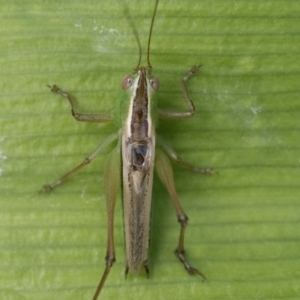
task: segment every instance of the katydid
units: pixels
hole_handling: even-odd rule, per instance
[[[82,163],[53,183],[44,185],[42,191],[49,191],[61,184],[90,162],[109,144],[116,143],[115,147],[109,155],[106,162],[104,174],[108,218],[106,266],[93,299],[97,299],[104,285],[111,268],[115,261],[114,232],[114,209],[122,178],[124,217],[125,243],[126,256],[125,265],[125,277],[129,273],[137,274],[143,266],[149,276],[148,255],[153,174],[154,168],[170,195],[180,224],[180,232],[178,245],[174,252],[190,275],[199,274],[204,281],[205,277],[199,270],[190,266],[184,255],[184,234],[188,219],[179,201],[174,184],[172,167],[168,157],[190,170],[207,174],[214,173],[210,168],[199,168],[183,161],[156,133],[154,114],[158,114],[158,117],[166,119],[179,119],[193,117],[195,110],[194,105],[188,94],[187,83],[191,76],[198,70],[200,66],[193,66],[183,77],[181,81],[182,90],[187,107],[186,111],[177,111],[156,109],[156,105],[153,104],[152,93],[159,89],[159,82],[156,78],[151,76],[152,67],[150,61],[150,45],[154,21],[159,0],[156,0],[151,22],[147,50],[147,67],[140,67],[141,55],[141,47],[137,32],[126,7],[125,12],[132,28],[139,48],[139,59],[133,75],[124,77],[121,84],[122,88],[128,92],[129,104],[122,120],[122,127],[117,132],[112,134],[84,159]],[[67,99],[71,105],[73,117],[78,121],[87,122],[108,122],[113,121],[115,116],[111,113],[104,113],[88,114],[77,112],[75,97],[54,85],[49,87],[54,92]]]

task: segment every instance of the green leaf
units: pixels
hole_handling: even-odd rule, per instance
[[[180,121],[161,121],[158,131],[184,159],[198,165],[213,167],[218,173],[212,176],[193,174],[174,165],[175,180],[182,205],[190,219],[186,232],[186,253],[188,260],[205,274],[208,280],[202,284],[201,278],[188,276],[172,253],[178,241],[179,227],[169,196],[157,180],[154,185],[150,259],[150,280],[146,279],[143,269],[137,277],[130,276],[124,280],[124,259],[122,207],[120,198],[116,206],[115,231],[117,261],[112,269],[102,293],[104,299],[299,299],[300,259],[300,183],[300,99],[300,34],[300,2],[296,0],[238,0],[191,1],[168,0],[160,2],[153,31],[151,50],[152,73],[160,79],[161,88],[157,95],[161,108],[184,108],[179,79],[195,64],[202,64],[201,70],[189,83],[189,90],[197,110],[194,118]],[[104,270],[106,246],[106,212],[102,172],[106,155],[101,153],[96,160],[62,186],[47,194],[38,194],[43,184],[51,182],[77,165],[115,128],[111,124],[78,123],[71,117],[69,104],[60,97],[50,93],[47,84],[57,84],[77,97],[80,109],[86,112],[112,111],[119,93],[121,77],[132,72],[138,60],[138,49],[131,29],[125,16],[122,1],[2,1],[0,12],[0,204],[1,241],[0,299],[91,299]],[[128,6],[138,30],[145,55],[149,28],[154,1],[128,1]]]

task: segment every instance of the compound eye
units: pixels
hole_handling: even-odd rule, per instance
[[[160,86],[159,81],[157,78],[153,77],[154,78],[150,78],[150,83],[152,87],[154,90],[158,90],[159,88],[159,84]]]
[[[128,89],[132,84],[133,82],[133,77],[129,75],[128,75],[124,77],[121,82],[121,85],[124,90]]]

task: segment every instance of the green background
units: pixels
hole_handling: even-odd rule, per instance
[[[186,234],[187,258],[206,275],[208,279],[204,284],[198,277],[189,277],[172,253],[176,246],[179,228],[169,196],[157,179],[154,184],[150,260],[150,279],[146,280],[144,272],[124,280],[124,252],[121,200],[117,202],[115,228],[117,262],[113,267],[102,293],[104,299],[300,299],[300,186],[299,182],[300,168],[300,87],[300,2],[296,0],[215,0],[197,1],[161,0],[154,28],[151,50],[153,73],[160,79],[159,104],[162,108],[184,108],[179,80],[192,65],[202,63],[201,71],[189,82],[189,90],[197,110],[193,119],[160,122],[159,132],[183,158],[198,165],[214,167],[219,173],[213,176],[194,174],[174,165],[176,185],[183,206],[190,219]],[[0,0],[0,280],[0,299],[91,299],[103,271],[106,246],[106,215],[102,172],[105,153],[64,185],[48,194],[37,194],[43,184],[51,182],[76,165],[114,129],[113,125],[80,123],[71,118],[69,103],[51,93],[45,85],[54,83],[76,95],[82,111],[89,112],[112,110],[119,94],[121,78],[132,71],[137,61],[137,46],[123,11],[121,1],[6,1]],[[134,1],[128,4],[145,50],[154,1]]]

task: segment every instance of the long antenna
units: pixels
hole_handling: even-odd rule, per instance
[[[123,1],[124,5],[123,4],[124,10],[124,14],[126,17],[132,30],[134,36],[135,36],[138,46],[139,53],[139,57],[137,65],[134,70],[137,70],[139,67],[141,61],[142,51],[141,45],[138,33],[134,23],[131,15],[130,14],[128,7],[125,1]]]
[[[139,53],[139,57],[137,65],[134,69],[135,71],[139,68],[141,61],[142,51],[141,44],[137,30],[129,11],[128,7],[125,1],[126,0],[123,0],[124,14],[125,15],[127,19],[137,42],[138,46]],[[153,13],[150,27],[149,34],[147,49],[147,60],[148,68],[152,70],[152,66],[150,62],[150,47],[152,35],[153,27],[154,23],[159,0],[156,0],[154,9]]]
[[[155,18],[158,5],[159,0],[156,0],[156,1],[153,14],[152,17],[150,29],[149,34],[147,50],[147,58],[148,68],[151,69],[152,67],[150,61],[150,46],[152,34],[152,31]]]

